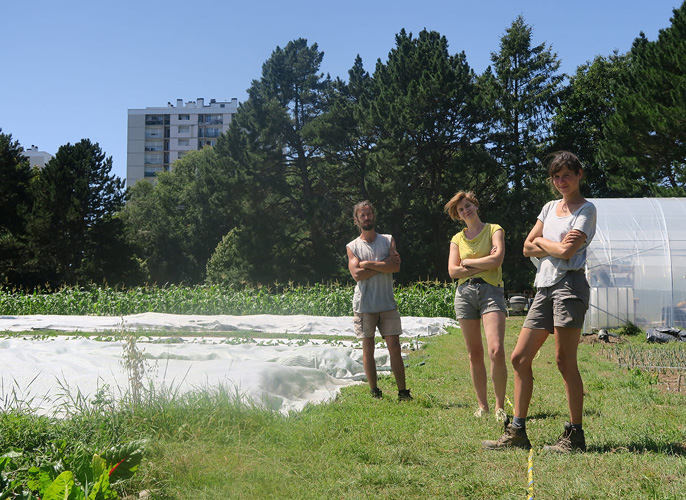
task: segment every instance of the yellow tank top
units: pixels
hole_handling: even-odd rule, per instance
[[[493,246],[492,241],[492,237],[495,232],[503,229],[500,225],[494,224],[486,223],[481,232],[474,238],[470,240],[466,237],[464,229],[452,237],[451,242],[458,245],[460,259],[479,258],[489,255]],[[468,279],[478,277],[483,279],[491,285],[500,287],[504,286],[502,279],[502,269],[500,265],[498,268],[483,271],[468,278],[459,278],[458,286]]]

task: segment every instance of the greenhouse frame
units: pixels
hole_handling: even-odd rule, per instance
[[[591,296],[584,331],[589,333],[594,329],[620,327],[630,322],[644,329],[657,326],[686,328],[686,198],[607,198],[603,199],[590,199],[596,206],[598,215],[596,236],[587,248],[586,274],[591,288]]]

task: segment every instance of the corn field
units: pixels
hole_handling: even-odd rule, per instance
[[[149,312],[200,315],[236,315],[269,314],[287,315],[298,314],[324,316],[352,316],[352,305],[353,285],[336,283],[307,285],[309,286],[276,283],[252,288],[236,289],[217,286],[171,286],[161,287],[151,286],[120,290],[106,287],[66,287],[55,290],[38,290],[31,292],[0,289],[0,315],[76,315],[119,316]],[[434,282],[420,282],[410,285],[396,287],[395,293],[401,315],[427,317],[454,317],[453,305],[454,287],[452,283]]]

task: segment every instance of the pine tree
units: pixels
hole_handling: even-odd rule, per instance
[[[0,284],[24,285],[23,272],[26,257],[23,239],[26,233],[27,215],[31,208],[32,201],[30,186],[34,174],[27,159],[23,157],[23,149],[17,141],[13,141],[11,134],[4,134],[0,128]]]
[[[253,249],[251,267],[254,280],[264,282],[293,279],[301,281],[327,279],[337,272],[341,262],[339,255],[344,255],[336,235],[343,200],[339,193],[339,167],[328,162],[316,140],[316,122],[329,109],[332,86],[330,77],[319,73],[324,54],[315,43],[308,47],[307,40],[298,39],[288,43],[284,48],[277,47],[263,66],[261,78],[252,82],[246,103],[242,103],[226,135],[218,139],[217,152],[234,164],[245,202],[241,206],[241,245]],[[269,232],[268,239],[264,234],[266,226]]]
[[[427,276],[445,278],[449,244],[448,234],[453,229],[451,221],[443,212],[442,207],[458,189],[481,191],[485,198],[498,175],[484,150],[478,146],[479,123],[481,118],[475,75],[467,63],[464,52],[450,55],[447,38],[434,31],[423,30],[417,37],[403,30],[396,37],[396,46],[391,50],[385,63],[379,61],[374,72],[372,108],[374,123],[378,131],[378,142],[375,151],[376,175],[379,181],[372,191],[372,199],[380,202],[381,222],[387,221],[386,229],[395,236],[403,261],[399,280]]]
[[[574,151],[585,167],[584,178],[584,195],[592,197],[621,197],[627,195],[617,185],[610,173],[613,165],[604,163],[600,153],[601,144],[605,138],[604,131],[606,124],[615,111],[614,99],[622,83],[623,76],[627,69],[627,56],[615,53],[609,57],[598,56],[591,62],[578,67],[575,75],[571,77],[554,120],[554,149]]]
[[[560,63],[555,53],[545,43],[532,45],[533,31],[525,22],[522,16],[518,16],[502,37],[499,52],[492,53],[493,69],[489,67],[481,78],[492,107],[491,133],[488,142],[491,146],[491,152],[501,165],[506,175],[508,192],[500,202],[502,221],[506,236],[506,255],[503,267],[508,286],[517,289],[528,288],[533,278],[533,266],[521,266],[521,249],[527,233],[534,224],[543,202],[550,196],[545,180],[547,173],[542,163],[550,138],[552,114],[558,105],[564,75],[558,73]]]
[[[97,143],[93,144],[86,138],[73,145],[69,144],[60,147],[54,158],[47,163],[33,185],[34,206],[29,222],[29,239],[32,255],[31,263],[35,284],[48,284],[52,286],[68,284],[108,281],[112,284],[121,283],[134,278],[137,271],[132,251],[123,238],[123,224],[118,214],[125,202],[124,181],[110,174],[113,160],[106,156]]]
[[[338,79],[333,82],[333,87],[330,99],[330,110],[316,120],[311,129],[313,144],[320,148],[329,163],[338,165],[340,181],[350,186],[349,200],[364,200],[370,197],[368,184],[372,182],[371,173],[374,169],[372,154],[375,145],[378,141],[378,135],[371,118],[371,104],[373,97],[373,84],[371,75],[365,70],[359,54],[348,74],[348,82]]]
[[[660,31],[658,38],[655,42],[648,41],[643,34],[636,39],[628,56],[628,69],[615,101],[616,111],[605,126],[605,140],[601,147],[601,154],[606,163],[614,168],[609,172],[615,187],[633,196],[684,196],[686,192],[686,95],[686,2],[674,10],[670,26]]]

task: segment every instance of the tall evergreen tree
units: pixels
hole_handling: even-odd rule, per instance
[[[348,74],[347,83],[339,78],[333,82],[329,100],[329,109],[314,121],[308,131],[308,137],[313,145],[321,150],[325,164],[331,165],[329,181],[335,188],[337,203],[335,208],[336,212],[329,215],[328,229],[331,236],[332,248],[338,269],[337,279],[350,280],[350,275],[347,269],[344,246],[349,240],[356,236],[359,229],[354,225],[350,210],[358,201],[371,199],[379,183],[377,156],[375,150],[378,143],[378,127],[375,126],[371,112],[375,89],[371,75],[364,69],[362,60],[358,54]]]
[[[364,200],[370,197],[368,188],[374,169],[372,152],[378,140],[378,135],[371,118],[371,103],[374,97],[374,88],[371,75],[364,69],[362,60],[358,54],[352,68],[348,71],[348,82],[337,78],[333,83],[333,90],[330,100],[331,105],[327,113],[320,116],[312,126],[312,142],[321,149],[328,162],[338,165],[340,179],[351,187],[349,202],[352,206],[358,200]]]
[[[558,73],[560,63],[555,53],[544,43],[534,46],[532,42],[533,31],[519,15],[501,38],[499,51],[491,54],[493,68],[489,67],[482,78],[485,87],[490,88],[490,100],[493,108],[490,141],[492,154],[501,164],[507,175],[508,194],[500,203],[503,215],[502,223],[506,233],[506,255],[503,267],[507,286],[519,289],[530,287],[533,276],[533,267],[521,265],[521,251],[527,232],[533,225],[544,200],[551,195],[545,187],[546,172],[541,162],[550,138],[551,116],[558,104],[564,75]]]
[[[424,30],[416,37],[402,30],[396,37],[396,45],[389,53],[387,62],[378,61],[374,75],[373,119],[379,134],[375,155],[377,182],[371,197],[381,204],[380,209],[388,223],[387,229],[395,235],[400,253],[404,256],[400,279],[427,277],[446,278],[446,266],[449,244],[449,233],[454,229],[441,208],[458,189],[474,189],[487,197],[488,186],[493,186],[498,175],[484,150],[476,145],[480,112],[475,77],[463,53],[450,55],[446,38],[435,32]]]
[[[649,42],[643,34],[636,39],[629,54],[629,65],[615,101],[616,111],[606,124],[604,141],[601,148],[602,157],[608,165],[615,167],[609,172],[615,187],[633,196],[684,196],[686,191],[686,88],[686,1],[679,8],[674,10],[670,26],[660,31],[657,41]]]
[[[626,194],[617,185],[610,173],[612,166],[605,163],[600,154],[600,148],[604,138],[604,128],[615,110],[615,99],[622,82],[623,76],[627,69],[627,57],[616,53],[608,57],[598,56],[592,62],[579,66],[566,88],[554,120],[554,149],[573,151],[586,167],[584,176],[585,182],[584,195],[592,197],[620,197]]]
[[[16,285],[25,285],[22,275],[26,257],[25,250],[22,240],[26,232],[27,216],[31,209],[32,199],[30,191],[30,185],[34,174],[27,159],[23,157],[23,149],[17,141],[13,141],[11,134],[4,134],[0,128],[0,285],[4,283]]]
[[[112,158],[106,156],[97,143],[92,143],[86,138],[73,145],[69,144],[60,147],[54,158],[47,163],[33,185],[34,207],[28,223],[32,256],[31,263],[35,284],[49,284],[53,286],[106,280],[109,284],[125,283],[136,278],[137,268],[131,249],[124,242],[122,220],[117,216],[125,201],[124,181],[111,174]]]
[[[288,279],[300,280],[325,279],[334,275],[341,264],[339,256],[342,252],[335,233],[341,214],[340,169],[327,161],[315,139],[315,123],[330,107],[331,79],[318,71],[324,56],[315,43],[309,47],[305,39],[290,41],[283,49],[278,46],[263,66],[261,78],[252,82],[246,103],[242,103],[226,135],[218,139],[217,152],[231,159],[236,166],[245,201],[242,207],[241,246],[251,249],[252,271],[255,280],[264,282]]]

